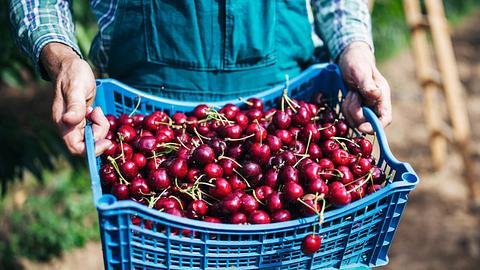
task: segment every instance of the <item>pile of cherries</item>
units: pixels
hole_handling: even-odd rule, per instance
[[[249,224],[262,224],[287,221],[295,218],[318,215],[321,223],[325,209],[344,206],[382,188],[386,181],[385,174],[375,165],[376,161],[372,154],[372,143],[366,138],[353,132],[339,113],[327,104],[319,92],[308,102],[293,99],[284,94],[279,100],[278,107],[265,110],[263,102],[256,98],[245,99],[243,108],[229,103],[219,108],[201,104],[188,114],[178,112],[170,116],[158,110],[149,115],[135,114],[123,114],[118,118],[107,114],[111,129],[106,138],[112,141],[112,145],[102,156],[100,175],[104,191],[110,192],[120,200],[131,200],[172,215],[216,223]],[[321,236],[314,233],[304,238],[303,251],[307,254],[315,253],[321,246]]]

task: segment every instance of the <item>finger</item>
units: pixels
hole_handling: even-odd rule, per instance
[[[83,121],[83,122],[75,126],[70,128],[66,128],[63,132],[63,139],[68,149],[72,154],[77,155],[81,155],[85,153],[84,134],[85,121]]]
[[[91,113],[88,118],[92,121],[92,128],[94,136],[95,141],[105,138],[108,132],[109,128],[109,123],[100,107],[96,107]]]
[[[111,143],[111,141],[107,139],[101,139],[95,142],[95,151],[96,156],[99,156],[110,147]]]
[[[60,93],[59,95],[57,90],[56,93],[54,96],[54,97],[51,110],[53,123],[54,122],[57,126],[58,127],[60,127],[62,123],[62,117],[64,109],[64,105],[63,98],[61,94]]]
[[[353,127],[355,126],[351,116],[349,108],[350,108],[351,104],[351,99],[352,91],[349,91],[344,99],[342,103],[342,112],[349,126]]]
[[[373,133],[373,130],[371,126],[366,119],[363,113],[362,105],[360,96],[357,92],[352,92],[351,99],[348,109],[350,115],[355,125],[360,132],[367,133]]]
[[[376,109],[376,111],[383,126],[384,127],[388,126],[391,123],[392,119],[392,114],[391,97],[390,93],[391,93],[390,87],[386,79],[385,79],[378,71],[374,73],[374,77],[382,92],[382,97],[377,104]]]
[[[62,92],[63,92],[63,96],[65,104],[65,111],[62,118],[64,124],[69,125],[75,125],[81,122],[85,118],[86,112],[86,97],[85,95],[86,89],[81,89],[82,86],[71,85],[66,85]]]

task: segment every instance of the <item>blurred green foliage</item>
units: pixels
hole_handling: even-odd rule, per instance
[[[35,260],[45,261],[54,256],[60,255],[63,251],[82,246],[89,240],[99,240],[98,226],[96,212],[92,203],[88,177],[83,171],[79,173],[72,170],[63,170],[54,174],[46,172],[44,178],[50,180],[43,185],[30,181],[31,186],[24,185],[17,191],[29,195],[21,205],[9,205],[10,197],[0,202],[0,213],[4,223],[0,228],[0,269],[14,269],[17,261],[20,256]]]
[[[376,0],[372,15],[373,35],[377,58],[381,61],[391,56],[399,50],[407,46],[409,41],[409,30],[405,18],[402,0]],[[445,9],[446,15],[450,23],[454,25],[459,22],[462,17],[470,12],[474,11],[476,6],[480,5],[480,0],[464,0],[460,1],[456,0],[444,0]]]

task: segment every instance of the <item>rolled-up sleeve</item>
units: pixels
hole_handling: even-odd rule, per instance
[[[74,25],[71,12],[71,1],[63,0],[11,0],[9,3],[9,12],[10,18],[16,38],[18,44],[21,48],[32,60],[42,73],[42,77],[45,75],[39,63],[40,54],[45,45],[51,42],[57,42],[62,43],[72,48],[81,57],[81,53],[76,40],[74,32]]]
[[[316,32],[327,46],[333,60],[337,61],[339,56],[346,47],[353,42],[358,41],[362,41],[368,44],[372,50],[374,48],[372,39],[371,28],[371,19],[368,7],[368,0],[312,0],[311,2],[314,15]]]

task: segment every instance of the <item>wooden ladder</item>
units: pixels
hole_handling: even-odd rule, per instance
[[[448,144],[454,145],[461,155],[463,163],[463,175],[468,191],[469,201],[473,204],[478,204],[478,197],[472,158],[470,127],[464,89],[459,78],[456,61],[445,15],[443,3],[441,0],[424,0],[426,16],[422,14],[420,0],[403,0],[406,19],[411,31],[411,45],[413,50],[416,67],[416,76],[423,89],[424,95],[424,113],[427,127],[430,137],[430,146],[433,167],[437,170],[443,166],[448,156]],[[442,109],[439,104],[442,93],[446,104],[450,125],[442,118]],[[428,30],[431,34],[433,53],[428,39]],[[435,69],[432,54],[438,64]],[[372,8],[374,0],[370,0],[369,3]]]

